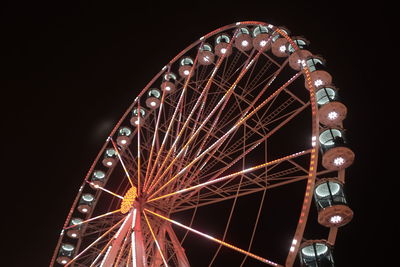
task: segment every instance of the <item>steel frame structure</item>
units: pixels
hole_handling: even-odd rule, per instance
[[[189,233],[198,235],[271,266],[293,266],[307,222],[316,177],[334,172],[320,168],[318,162],[319,146],[315,139],[320,130],[315,97],[315,86],[311,81],[309,68],[304,64],[299,72],[289,69],[287,58],[279,58],[269,52],[253,48],[247,52],[235,48],[235,40],[239,28],[268,27],[271,41],[273,37],[285,38],[296,52],[299,48],[283,29],[264,22],[248,21],[225,26],[205,35],[185,49],[169,62],[147,85],[139,94],[113,129],[88,172],[67,217],[54,252],[50,266],[58,266],[57,259],[62,243],[74,243],[74,255],[64,266],[171,266],[188,267],[190,263],[182,244],[185,237],[178,237],[173,227],[180,227]],[[235,201],[243,196],[264,192],[263,201],[267,190],[301,182],[305,183],[303,201],[291,244],[287,249],[287,256],[284,262],[276,262],[271,254],[268,259],[251,253],[252,240],[246,250],[238,247],[221,239],[216,238],[191,227],[197,208],[230,200]],[[176,90],[169,92],[163,91],[157,109],[147,109],[147,113],[140,123],[133,128],[129,146],[121,146],[115,143],[120,127],[128,124],[133,109],[143,107],[148,90],[159,86],[165,73],[177,72],[180,59],[187,55],[195,59],[189,75],[176,79]],[[309,139],[299,141],[299,146],[286,154],[266,149],[270,139],[278,135],[295,120],[303,120],[308,119],[304,124],[308,131]],[[232,37],[225,47],[233,53],[216,57],[212,65],[200,65],[199,60],[202,45],[225,33]],[[117,152],[118,163],[106,169],[105,185],[94,187],[90,180],[94,169],[102,168],[101,159],[105,150],[113,146]],[[137,188],[137,197],[128,213],[122,214],[120,209],[124,194],[133,186]],[[79,214],[76,210],[83,192],[93,192],[95,200],[87,214]],[[70,225],[71,219],[81,215],[80,234],[76,240],[69,239],[66,232],[78,225]],[[185,225],[174,219],[180,212],[194,210],[189,224]],[[338,228],[330,228],[327,240],[334,245]],[[251,239],[253,240],[260,214],[258,214]],[[336,173],[344,181],[344,169]],[[226,232],[230,222],[230,217],[227,223]]]

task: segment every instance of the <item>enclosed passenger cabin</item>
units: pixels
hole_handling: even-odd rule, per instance
[[[307,59],[313,56],[311,52],[307,50],[299,49],[299,50],[292,52],[290,56],[289,57],[289,66],[293,69],[297,71],[301,70],[306,62]]]
[[[212,46],[210,44],[206,43],[202,45],[202,46],[200,49],[198,60],[201,65],[209,65],[213,63],[215,58],[215,56],[212,50]]]
[[[56,260],[59,264],[64,265],[66,264],[73,258],[75,247],[74,245],[66,243],[62,243],[59,250],[57,259]]]
[[[323,70],[316,70],[312,72],[311,71],[310,76],[311,82],[314,88],[320,88],[318,87],[328,86],[332,84],[332,76],[327,72]],[[308,82],[306,79],[305,83],[305,87],[308,88]]]
[[[157,88],[153,88],[149,90],[147,94],[146,105],[147,107],[151,109],[155,109],[159,107],[160,105],[161,94],[160,90],[156,89]]]
[[[79,201],[78,207],[77,208],[79,212],[84,213],[84,214],[89,212],[93,204],[95,199],[93,195],[89,193],[86,193],[82,195]]]
[[[221,34],[217,36],[215,40],[215,54],[220,57],[224,56],[227,57],[232,54],[232,46],[229,45],[230,41],[230,37],[226,34]]]
[[[318,213],[318,222],[322,225],[328,227],[339,227],[344,225],[351,221],[353,217],[353,211],[348,207],[346,198],[344,192],[343,188],[343,184],[338,179],[334,178],[327,179],[322,179],[317,181],[314,192],[314,199],[317,207]]]
[[[190,75],[191,71],[192,68],[194,63],[193,59],[189,57],[184,57],[186,58],[182,58],[180,62],[179,73],[180,76],[184,78],[188,77]]]
[[[270,29],[266,26],[259,25],[254,28],[252,33],[253,37],[253,39],[252,43],[256,50],[261,51],[265,51],[269,49],[271,47],[272,39],[269,33]]]
[[[106,173],[101,170],[94,170],[91,176],[91,184],[92,188],[96,188],[94,187],[99,186],[103,187],[105,183]]]
[[[322,164],[326,169],[331,170],[338,170],[346,168],[352,164],[354,160],[354,154],[352,150],[346,146],[345,141],[344,135],[344,131],[338,127],[336,128],[326,128],[322,130],[319,136],[319,140],[321,148],[323,154],[322,159]]]
[[[107,148],[104,153],[103,160],[102,162],[105,167],[110,167],[115,165],[117,161],[117,153],[114,148]]]
[[[143,123],[144,119],[147,114],[146,110],[145,109],[141,107],[140,110],[138,108],[134,108],[132,111],[132,116],[130,120],[131,125],[136,126],[137,126],[142,123]]]
[[[248,51],[252,49],[253,47],[252,41],[252,37],[248,28],[243,27],[239,29],[236,35],[235,42],[235,47],[241,51]]]
[[[300,51],[301,50],[305,48],[305,47],[309,45],[309,41],[307,40],[303,37],[292,37],[293,42],[296,44]],[[293,53],[295,52],[295,48],[289,42],[288,47],[288,51],[289,53]]]
[[[118,136],[116,140],[117,140],[117,144],[122,147],[128,146],[130,144],[131,140],[132,131],[129,127],[123,126],[118,129]]]
[[[167,93],[174,91],[176,88],[176,82],[177,78],[175,74],[171,72],[170,72],[163,74],[163,80],[161,84],[161,90],[162,90]]]
[[[318,106],[319,106],[318,110],[319,122],[326,126],[331,127],[339,126],[346,117],[347,115],[347,107],[342,103],[338,99],[337,89],[332,86],[323,86],[316,89],[316,97]]]
[[[289,55],[288,49],[287,47],[289,43],[286,38],[280,37],[273,41],[273,42],[271,46],[271,51],[275,56],[280,57],[285,57]]]
[[[325,240],[310,240],[301,244],[299,252],[301,266],[306,267],[335,267],[334,262],[332,254],[331,247]]]
[[[80,231],[82,227],[81,223],[82,225],[83,220],[79,218],[72,218],[69,224],[69,226],[75,226],[67,231],[67,235],[72,238],[75,239],[80,237]]]

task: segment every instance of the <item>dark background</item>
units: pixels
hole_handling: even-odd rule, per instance
[[[388,163],[397,134],[384,125],[396,125],[397,119],[390,119],[391,108],[396,102],[396,90],[386,69],[397,50],[393,32],[389,30],[391,17],[382,8],[366,4],[354,7],[332,1],[326,3],[261,1],[221,2],[188,1],[180,3],[147,1],[128,4],[115,1],[103,4],[95,1],[72,2],[15,1],[2,6],[1,15],[2,70],[3,158],[2,194],[4,198],[2,208],[3,240],[8,253],[3,253],[1,266],[48,266],[55,245],[70,206],[86,173],[111,129],[137,94],[164,65],[179,52],[202,35],[227,24],[247,20],[263,21],[289,28],[293,35],[302,35],[311,41],[310,51],[323,56],[349,112],[345,125],[350,144],[356,154],[355,164],[348,170],[346,188],[355,217],[351,223],[340,230],[335,251],[336,266],[378,266],[396,261],[390,251],[397,242],[395,235],[397,205],[389,200],[398,178],[392,173],[386,174]]]

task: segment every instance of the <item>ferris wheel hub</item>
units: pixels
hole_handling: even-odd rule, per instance
[[[128,213],[134,205],[134,204],[137,199],[137,188],[134,186],[132,186],[125,194],[123,200],[122,199],[120,210],[122,214]]]

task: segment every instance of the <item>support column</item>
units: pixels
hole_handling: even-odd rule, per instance
[[[145,250],[144,246],[143,235],[141,224],[141,218],[142,216],[140,207],[138,203],[136,201],[135,205],[136,204],[132,211],[133,212],[132,229],[131,240],[132,238],[132,262],[134,267],[147,267],[147,263]]]
[[[158,234],[157,235],[157,240],[159,244],[164,257],[167,257],[166,244],[166,240],[165,236],[166,234],[166,230],[165,225],[162,225],[159,230]],[[162,266],[163,262],[162,257],[158,249],[155,249],[154,255],[151,263],[150,267],[158,267]]]
[[[113,266],[117,256],[121,248],[122,243],[129,230],[130,226],[132,223],[132,214],[128,214],[126,218],[117,232],[114,236],[113,239],[114,239],[111,243],[109,247],[105,256],[104,257],[100,266]]]
[[[166,230],[172,242],[174,250],[176,254],[178,262],[178,266],[181,267],[190,267],[189,261],[188,260],[186,256],[184,248],[182,247],[175,233],[172,228],[170,223],[166,223]]]

